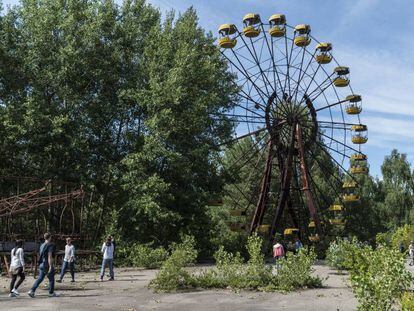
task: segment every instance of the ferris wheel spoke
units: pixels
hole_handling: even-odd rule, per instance
[[[359,125],[360,124],[350,123],[345,123],[341,122],[329,121],[321,120],[317,122],[319,123],[330,124],[339,125],[348,126],[350,127],[355,125]]]
[[[282,86],[278,72],[275,61],[274,47],[273,42],[273,37],[271,37],[271,44],[269,44],[269,42],[266,36],[265,36],[267,48],[268,48],[269,54],[270,54],[273,67],[273,72],[274,88],[277,95],[276,89],[277,91],[276,79],[277,77],[277,81],[281,90],[283,89]],[[261,26],[263,34],[265,31],[263,24]],[[278,100],[280,101],[279,97]]]
[[[232,193],[230,193],[230,191],[225,189],[224,187],[223,191],[225,195],[229,197],[234,204],[242,209],[245,209],[245,205],[244,207],[242,204],[240,204],[239,200],[237,200],[234,198]]]
[[[263,119],[263,117],[259,116],[248,116],[239,114],[225,113],[215,113],[212,115],[217,115],[226,117],[241,118],[258,119]]]
[[[300,69],[299,74],[299,78],[295,88],[294,94],[295,98],[294,100],[296,103],[297,98],[297,94],[299,86],[308,69],[314,58],[314,55],[313,56],[309,61],[305,69],[302,73],[302,68],[306,51],[308,49],[305,47],[304,46],[303,51],[302,60]],[[315,54],[317,52],[313,53]]]
[[[268,95],[263,92],[252,80],[249,75],[249,74],[244,67],[243,63],[241,63],[241,62],[237,55],[236,55],[233,50],[233,54],[237,60],[240,65],[242,69],[241,69],[226,55],[222,52],[221,52],[228,61],[247,79],[249,80],[252,85],[253,85],[257,92],[260,96],[263,102],[266,102],[262,95],[263,95],[266,97],[268,97]]]
[[[322,107],[314,110],[317,112],[333,107],[339,105],[348,101],[349,100],[344,99],[346,100],[342,100],[332,104],[330,104],[326,106],[325,106]]]
[[[328,199],[324,193],[321,190],[318,185],[315,181],[311,173],[310,175],[311,183],[311,187],[313,188],[315,193],[318,192],[319,192],[320,196],[321,197],[325,204],[325,206],[329,206],[330,204],[329,200]],[[330,185],[334,192],[335,196],[339,196],[339,193],[338,193],[335,188],[337,187],[332,187],[332,185]],[[322,205],[319,200],[319,205],[320,209],[322,209]],[[317,199],[319,196],[316,196]]]
[[[322,147],[324,146],[317,143],[317,145],[323,152],[327,154],[327,156],[337,164],[344,172],[347,175],[355,181],[357,182],[357,181],[354,176],[353,176],[349,173],[347,169],[344,168],[342,164],[337,161],[325,148]]]
[[[237,137],[234,138],[218,145],[217,146],[217,147],[221,147],[222,146],[227,145],[245,138],[249,137],[253,135],[257,135],[267,129],[264,127],[265,128],[261,128],[253,132],[248,133],[244,135]]]
[[[350,156],[345,153],[343,153],[340,151],[334,148],[330,147],[323,143],[316,141],[317,144],[322,148],[326,148],[334,152],[339,154],[340,155],[345,158],[350,158]]]
[[[291,44],[290,52],[289,54],[288,45],[288,41],[286,33],[285,35],[285,49],[286,53],[287,69],[287,80],[285,80],[285,85],[283,91],[283,93],[286,93],[286,88],[288,84],[289,97],[290,95],[291,97],[290,80],[290,67],[292,55],[294,47],[294,37]]]
[[[248,101],[253,102],[251,103],[255,104],[255,108],[260,109],[264,112],[265,112],[265,106],[257,101],[248,93],[242,89],[240,89],[240,92],[244,94],[240,94],[238,95]],[[258,114],[257,112],[254,114]],[[247,111],[247,108],[246,109]]]
[[[244,162],[240,162],[246,158],[247,154],[243,154],[243,156],[237,159],[237,160],[234,165],[233,164],[230,168],[226,169],[230,171],[235,170],[239,170],[246,166],[256,155],[263,153],[263,151],[266,147],[268,140],[263,144],[261,146],[260,143],[264,140],[265,136],[259,138],[252,148],[255,151],[248,150],[248,152],[252,154]]]
[[[331,86],[333,85],[333,80],[330,78],[335,74],[331,74],[333,75],[328,76],[324,82],[320,84],[318,84],[316,88],[311,92],[309,93],[309,97],[313,96],[315,97],[312,97],[312,101],[314,101],[327,89]],[[314,94],[319,90],[320,91],[316,97]]]
[[[327,135],[320,131],[319,134],[339,144],[345,147],[350,150],[354,151],[355,152],[359,152],[359,151],[350,146],[345,144],[342,142],[335,139],[334,138]]]
[[[259,164],[260,164],[263,157],[263,153],[259,153],[259,155],[255,164],[251,170],[250,169],[249,175],[247,178],[248,181],[250,181],[254,171],[258,168]],[[246,210],[253,204],[254,196],[255,195],[251,195],[251,197],[245,209]],[[243,190],[246,191],[248,190],[249,184],[250,183],[246,183]],[[264,174],[261,179],[262,180],[261,183],[264,179]]]
[[[261,67],[259,59],[255,48],[254,42],[250,37],[250,41],[253,51],[253,53],[248,44],[244,38],[244,36],[240,36],[245,46],[255,61],[258,68],[263,78],[264,85],[266,89],[269,98],[270,93],[267,87],[266,81],[273,90],[274,91],[273,87],[269,80],[268,80]],[[257,42],[258,40],[254,41]],[[261,43],[264,44],[264,42]]]
[[[241,109],[245,110],[247,113],[247,111],[257,116],[258,117],[262,118],[266,117],[262,115],[257,112],[250,109],[238,103],[235,102],[231,103],[235,106],[240,108]],[[254,100],[253,103],[255,103]]]
[[[332,176],[339,182],[337,183],[342,183],[341,179],[334,174],[325,175],[329,172],[329,168],[325,165],[324,166],[323,162],[319,161],[317,156],[315,154],[310,148],[309,151],[312,156],[312,157],[318,165],[326,179],[328,180],[329,178],[326,177],[330,176],[328,177]],[[332,158],[332,156],[328,153],[329,158]],[[321,149],[325,152],[326,150]]]

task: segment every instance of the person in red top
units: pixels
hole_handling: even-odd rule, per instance
[[[278,268],[278,263],[279,259],[283,258],[285,254],[285,251],[283,245],[279,243],[275,243],[277,244],[273,245],[273,256],[275,260],[276,265]]]

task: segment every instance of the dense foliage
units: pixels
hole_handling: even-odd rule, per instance
[[[350,267],[350,279],[353,290],[359,302],[358,310],[386,311],[391,310],[392,306],[401,296],[404,290],[409,288],[413,280],[413,276],[405,267],[405,257],[397,250],[384,247],[380,247],[374,250],[370,247],[363,247],[353,254],[353,261]]]
[[[195,242],[194,237],[188,236],[184,236],[182,243],[176,244],[175,243],[171,246],[172,252],[168,258],[162,265],[160,270],[157,274],[155,279],[151,280],[150,287],[153,287],[157,291],[173,291],[182,288],[189,287],[192,282],[192,276],[185,268],[186,266],[195,262],[197,256],[197,252],[195,248]]]
[[[353,254],[355,253],[360,246],[356,240],[348,241],[350,240],[345,239],[338,238],[330,244],[326,252],[326,261],[331,267],[336,269],[340,271],[345,270],[349,268],[349,264],[352,259]]]
[[[167,259],[168,255],[168,251],[164,248],[160,246],[155,248],[149,244],[143,244],[135,243],[125,245],[117,246],[117,264],[120,265],[130,266],[134,267],[151,269],[160,268],[163,262]]]
[[[16,175],[68,181],[83,185],[88,194],[88,205],[84,213],[87,235],[95,239],[106,232],[116,235],[117,240],[144,243],[152,242],[165,247],[172,241],[178,241],[181,233],[192,233],[205,250],[211,248],[211,241],[216,237],[206,205],[207,200],[216,195],[224,181],[216,160],[218,154],[214,146],[228,139],[232,129],[227,119],[212,117],[220,111],[225,111],[234,101],[236,88],[211,34],[199,27],[195,11],[191,8],[177,17],[172,12],[162,19],[159,11],[143,0],[125,0],[119,6],[116,1],[74,0],[62,1],[48,0],[40,1],[24,0],[0,16],[0,97],[0,175]],[[50,217],[50,212],[44,214],[49,230],[57,231],[57,220]]]
[[[191,272],[185,269],[185,265],[192,263],[194,259],[195,251],[191,243],[185,242],[177,247],[162,266],[160,271],[150,285],[157,291],[170,291],[187,288],[221,288],[244,289],[267,291],[289,291],[300,288],[309,287],[321,287],[323,282],[317,277],[312,276],[312,266],[316,258],[316,255],[313,250],[303,250],[296,254],[288,254],[287,258],[280,261],[279,267],[276,271],[273,265],[266,264],[262,250],[262,241],[260,237],[256,236],[250,236],[246,246],[249,256],[249,258],[246,263],[239,253],[233,254],[225,251],[222,247],[215,253],[216,267],[202,270],[196,270]]]
[[[410,288],[414,280],[413,275],[405,268],[406,260],[406,256],[399,251],[398,247],[394,247],[383,243],[376,248],[359,243],[355,240],[351,241],[338,240],[333,242],[329,248],[327,259],[329,264],[338,269],[346,269],[349,273],[351,286],[359,303],[358,310],[375,310],[386,311],[391,310],[393,305],[401,298],[401,302],[408,306],[411,303],[410,298],[407,294],[403,295],[404,291]],[[399,229],[395,232],[399,235]]]
[[[83,214],[87,235],[95,245],[98,238],[108,233],[115,235],[117,241],[133,247],[125,257],[133,265],[145,265],[153,257],[163,257],[161,247],[165,248],[183,234],[190,234],[196,238],[200,257],[211,257],[223,245],[225,251],[247,256],[246,233],[231,232],[227,223],[248,221],[229,215],[228,210],[243,207],[256,200],[259,182],[265,157],[258,158],[241,168],[241,160],[261,149],[260,136],[233,144],[222,154],[214,147],[228,140],[233,129],[229,121],[218,115],[231,107],[238,100],[234,79],[214,43],[214,37],[199,26],[195,11],[191,8],[176,17],[172,12],[162,18],[159,11],[143,0],[125,0],[120,6],[113,0],[100,1],[90,0],[44,1],[22,0],[20,4],[4,12],[0,20],[0,175],[34,176],[45,180],[54,179],[82,184],[90,196]],[[377,234],[413,221],[414,187],[412,169],[405,155],[393,150],[382,165],[383,181],[366,176],[360,180],[362,200],[361,208],[347,209],[346,235],[356,236],[362,241],[373,241]],[[342,175],[337,165],[330,161],[325,150],[311,149],[315,163],[310,167],[312,180],[318,185],[314,191],[318,208],[325,212],[340,194]],[[49,210],[40,214],[51,231],[58,232],[58,217]],[[21,223],[10,222],[10,231],[35,232],[33,222]],[[217,198],[224,198],[224,206],[208,207],[208,202]],[[158,251],[149,252],[147,260],[141,257],[148,242]],[[277,201],[278,184],[269,194],[271,205]],[[309,220],[306,216],[299,218],[302,227],[307,227]],[[292,196],[292,204],[301,205],[300,198]],[[272,178],[279,179],[280,172],[275,167]]]

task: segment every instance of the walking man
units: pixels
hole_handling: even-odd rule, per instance
[[[65,253],[64,260],[61,269],[60,277],[58,281],[56,282],[61,283],[68,267],[69,267],[71,276],[72,277],[71,282],[75,282],[75,248],[70,237],[69,236],[66,240]]]
[[[55,269],[54,264],[55,246],[52,242],[52,237],[50,233],[45,233],[44,238],[45,242],[40,246],[39,263],[39,276],[37,280],[36,280],[28,294],[31,298],[35,298],[35,292],[44,279],[47,274],[49,282],[49,297],[55,297],[59,296],[54,292],[54,285],[55,280],[54,277]]]
[[[104,278],[106,264],[108,264],[109,268],[110,279],[108,280],[113,281],[114,279],[113,265],[114,251],[114,246],[111,235],[110,237],[109,235],[106,240],[106,242],[104,242],[102,246],[101,251],[103,255],[103,259],[102,264],[100,276],[101,281],[103,281],[103,276]]]

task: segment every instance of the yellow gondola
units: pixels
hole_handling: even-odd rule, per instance
[[[319,43],[316,47],[316,53],[315,57],[316,61],[320,64],[327,64],[331,62],[332,60],[332,56],[331,52],[332,48],[332,44],[330,43]]]
[[[345,189],[349,189],[351,190],[357,188],[358,186],[357,182],[353,181],[345,181],[343,184],[342,188]]]
[[[364,162],[366,162],[367,158],[367,155],[360,153],[356,153],[351,155],[351,161]]]
[[[308,237],[310,242],[316,242],[320,241],[320,238],[317,232],[316,231],[316,226],[314,221],[311,221],[308,226],[310,234]]]
[[[352,167],[351,165],[350,172],[352,174],[367,174],[369,173],[369,169],[368,166],[364,165],[353,165]]]
[[[348,86],[350,81],[349,77],[350,71],[348,67],[340,66],[341,67],[337,67],[334,69],[334,73],[336,73],[336,77],[334,78],[334,82],[333,82],[336,87],[344,87]]]
[[[358,125],[353,125],[351,128],[352,131],[356,133],[352,136],[352,142],[355,144],[364,144],[368,141],[368,137],[367,132],[368,134],[368,129],[366,125],[360,124]]]
[[[219,33],[220,37],[218,41],[218,45],[222,48],[227,49],[231,49],[235,47],[237,43],[237,39],[236,41],[235,36],[237,29],[235,25],[233,24],[224,24],[219,27]]]
[[[258,232],[264,234],[265,234],[269,233],[270,229],[271,226],[267,224],[263,225],[260,225],[257,229]]]
[[[212,200],[208,202],[207,203],[208,206],[222,206],[224,203],[222,199],[215,199],[217,200]]]
[[[343,215],[343,206],[339,204],[334,204],[329,207],[329,211],[331,215],[329,221],[331,225],[340,226],[345,224],[345,221]]]
[[[311,41],[311,39],[309,35],[311,31],[311,29],[309,25],[301,24],[302,25],[297,25],[295,28],[295,33],[294,44],[299,47],[305,47],[309,45]]]
[[[235,217],[239,217],[246,216],[247,214],[245,210],[243,209],[233,209],[229,211],[230,215]]]
[[[287,236],[297,235],[299,233],[299,229],[297,228],[287,228],[284,230],[284,234],[285,238]]]
[[[270,26],[269,33],[272,37],[283,37],[286,33],[286,19],[285,15],[281,14],[274,14],[269,18],[269,22]]]
[[[243,32],[246,37],[252,38],[257,37],[260,33],[260,28],[261,22],[260,15],[258,14],[250,13],[245,15],[243,19],[244,27]]]
[[[346,106],[346,113],[350,115],[356,115],[361,113],[362,111],[362,99],[360,95],[350,95],[346,97],[346,99],[348,102]]]
[[[343,197],[343,201],[349,203],[359,202],[360,200],[360,196],[356,194],[352,194],[353,193],[349,194],[344,194]]]

